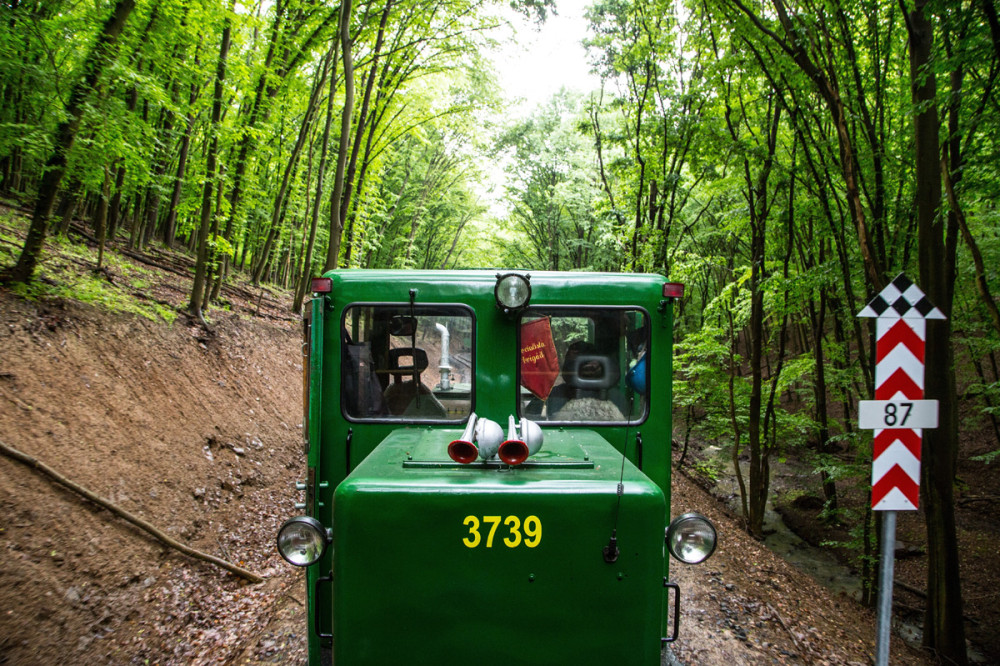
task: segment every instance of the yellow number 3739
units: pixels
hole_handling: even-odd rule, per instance
[[[540,519],[533,515],[526,517],[523,521],[517,516],[486,515],[481,518],[469,514],[463,521],[463,525],[468,526],[468,535],[463,539],[463,543],[469,548],[477,548],[483,541],[483,533],[487,532],[484,546],[491,549],[500,524],[504,525],[506,532],[503,542],[508,548],[514,548],[522,545],[533,548],[539,545],[542,535],[542,527]]]

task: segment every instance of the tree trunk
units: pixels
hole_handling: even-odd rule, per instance
[[[320,97],[325,84],[326,69],[324,68],[318,73],[296,141],[291,151],[283,176],[282,181],[275,198],[271,222],[271,229],[259,258],[255,263],[252,273],[253,284],[258,285],[277,233],[280,229],[282,214],[285,209],[287,194],[303,148],[311,130],[316,114]]]
[[[61,219],[58,230],[58,234],[65,236],[68,232],[70,225],[79,206],[81,196],[76,192],[81,185],[77,184],[72,184],[66,190],[63,196],[63,199],[57,212]]]
[[[155,164],[152,177],[146,187],[145,206],[146,219],[145,226],[146,232],[143,244],[144,248],[150,236],[158,230],[162,196],[160,190],[160,185],[168,168],[168,157],[162,148],[158,148],[156,153]],[[173,112],[165,112],[158,132],[166,138],[173,132]]]
[[[923,430],[921,495],[927,529],[927,588],[928,596],[924,622],[923,645],[935,652],[938,658],[949,663],[963,665],[967,663],[958,548],[954,511],[953,489],[957,443],[957,400],[950,334],[952,321],[928,320],[925,356],[926,376],[936,380],[926,383],[925,398],[939,400],[939,427]],[[936,102],[936,81],[932,67],[933,45],[933,26],[927,12],[928,0],[917,0],[913,11],[907,14],[912,103],[914,108],[914,128],[920,281],[927,296],[948,317],[952,312],[958,230],[954,220],[946,224],[942,209],[941,168],[939,158],[939,120]]]
[[[814,303],[810,303],[810,317],[812,324],[812,342],[816,367],[816,375],[814,389],[816,417],[818,426],[817,437],[818,435],[817,450],[822,454],[830,454],[831,450],[828,441],[830,437],[828,421],[827,393],[828,389],[826,384],[825,361],[823,346],[827,302],[825,291],[821,286],[819,298],[819,308],[817,313]],[[826,510],[831,513],[837,509],[837,495],[835,482],[826,471],[821,471],[821,477],[823,490],[826,503]]]
[[[995,331],[1000,335],[1000,311],[993,297],[988,284],[984,260],[980,249],[967,224],[964,213],[958,202],[950,176],[946,161],[942,160],[941,164],[943,180],[949,204],[950,212],[961,231],[962,237],[970,252],[975,269],[975,280],[982,304],[990,315],[990,320]]]
[[[212,246],[208,257],[205,290],[203,298],[203,308],[206,308],[219,293],[212,285],[218,286],[221,290],[222,268],[222,263],[219,256],[219,251],[216,246]],[[216,186],[215,210],[212,216],[212,223],[210,234],[212,238],[217,237],[219,230],[219,222],[222,212],[222,204],[224,185],[224,170],[220,169],[219,177]]]
[[[369,75],[366,82],[360,110],[358,116],[358,126],[355,131],[355,136],[345,178],[344,193],[341,201],[340,220],[348,220],[348,245],[345,251],[345,264],[350,266],[351,252],[355,235],[354,224],[355,216],[347,217],[350,209],[351,195],[355,188],[354,181],[360,148],[365,132],[369,125],[368,115],[372,92],[378,71],[378,64],[388,19],[393,7],[393,0],[387,0],[381,18],[371,59]],[[357,189],[360,196],[362,182],[358,182]],[[369,131],[369,141],[374,130]]]
[[[231,33],[231,19],[228,13],[223,27],[214,91],[211,125],[211,140],[207,152],[205,181],[203,192],[200,224],[197,245],[197,256],[194,281],[188,310],[194,315],[202,319],[203,296],[207,271],[207,240],[212,218],[212,197],[216,174],[216,165],[218,146],[218,132],[221,119],[223,90]]]
[[[736,379],[740,372],[740,368],[736,361],[736,354],[739,334],[735,327],[731,308],[726,310],[730,343],[728,350],[728,407],[733,439],[732,461],[734,474],[737,480],[740,492],[741,512],[745,528],[749,523],[749,506],[748,491],[740,463],[740,449],[742,441],[742,431],[737,415],[735,387]]]
[[[776,148],[782,106],[773,95],[769,99],[766,140],[767,153],[755,179],[751,175],[751,163],[745,157],[743,167],[751,230],[750,250],[751,272],[750,285],[749,358],[751,378],[751,391],[749,399],[748,441],[750,458],[749,476],[748,529],[752,536],[762,539],[764,516],[769,489],[769,449],[766,430],[767,419],[762,412],[763,403],[764,335],[764,291],[767,218],[769,214],[768,186]],[[730,133],[734,140],[739,140],[738,132],[730,120],[727,100],[727,121]]]
[[[315,240],[320,210],[322,203],[323,184],[325,176],[327,155],[329,144],[330,129],[332,121],[334,95],[336,88],[336,44],[332,45],[324,66],[329,68],[330,85],[329,89],[325,122],[316,185],[316,190],[311,213],[311,221],[307,248],[303,259],[301,276],[296,291],[293,304],[293,311],[297,313],[301,311],[306,291],[310,283]]]
[[[192,82],[189,99],[188,108],[193,110],[188,112],[185,131],[182,137],[178,154],[178,159],[169,207],[164,225],[163,239],[166,246],[171,248],[175,245],[177,210],[183,186],[189,152],[190,142],[196,116],[193,108],[198,95],[198,86]]]
[[[98,270],[102,269],[106,238],[108,205],[108,201],[110,185],[110,171],[107,165],[104,166],[104,178],[101,195],[95,222],[98,241],[98,257],[96,268]]]
[[[338,156],[334,186],[331,196],[331,216],[329,246],[324,270],[331,270],[338,267],[343,227],[343,220],[341,216],[341,202],[345,186],[345,174],[348,148],[351,134],[351,124],[354,102],[354,70],[352,49],[352,41],[350,37],[350,19],[352,8],[352,0],[342,0],[339,31],[340,36],[344,74],[344,87],[345,97],[342,112]]]

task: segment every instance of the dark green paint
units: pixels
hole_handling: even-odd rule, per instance
[[[318,472],[322,458],[322,446],[323,402],[324,334],[326,319],[326,298],[313,298],[309,305],[311,310],[310,323],[309,384],[308,421],[308,434],[307,465],[317,485],[322,478]],[[329,626],[331,598],[326,588],[319,596],[312,593],[316,587],[316,580],[332,567],[331,555],[327,554],[317,565],[308,567],[306,572],[307,598],[307,615],[309,619],[309,641],[310,663],[319,663],[319,642],[316,636],[312,620],[318,612],[323,626]],[[318,505],[309,507],[315,516],[322,521],[329,518],[329,511],[320,511],[330,504],[329,496],[318,493],[319,488],[315,485],[306,489],[307,500],[311,494]]]
[[[593,462],[591,470],[538,467],[527,469],[416,469],[404,467],[406,460],[447,460],[446,447],[462,431],[417,428],[395,431],[338,487],[335,498],[334,537],[334,656],[337,664],[533,664],[580,663],[659,664],[665,503],[661,490],[630,463],[625,464],[624,490],[617,531],[621,557],[610,565],[601,557],[615,521],[616,490],[623,463],[620,453],[592,430],[549,430],[538,460]],[[489,548],[489,516],[518,517],[520,544],[509,548],[503,540],[519,541],[507,524],[500,524]],[[526,544],[523,524],[530,515],[539,518],[542,533],[533,549]],[[470,549],[462,540],[471,536],[464,520],[471,515],[479,519],[479,546]]]

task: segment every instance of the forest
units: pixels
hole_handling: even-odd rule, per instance
[[[179,248],[194,257],[188,311],[203,322],[220,303],[221,287],[236,274],[295,290],[294,310],[301,310],[311,276],[335,267],[424,268],[515,267],[532,270],[658,272],[687,286],[676,330],[675,438],[717,441],[733,462],[747,532],[761,537],[772,462],[792,454],[813,464],[826,519],[850,527],[866,580],[873,580],[879,513],[837,499],[869,485],[873,438],[857,426],[857,400],[872,397],[876,329],[857,312],[901,272],[917,283],[948,319],[927,323],[925,396],[940,401],[940,426],[923,432],[921,508],[927,531],[927,598],[923,643],[949,664],[967,661],[955,514],[957,466],[968,458],[987,469],[1000,453],[998,346],[1000,339],[998,218],[1000,20],[993,0],[596,0],[587,7],[589,64],[602,82],[597,92],[554,91],[550,100],[524,115],[509,114],[491,54],[512,14],[540,24],[559,11],[558,0],[342,0],[339,4],[309,0],[3,0],[0,9],[0,195],[31,212],[24,241],[1,246],[0,281],[26,297],[45,293],[46,244],[80,232],[99,244]],[[991,446],[972,455],[959,444],[972,428],[990,432]]]

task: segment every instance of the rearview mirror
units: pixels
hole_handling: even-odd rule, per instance
[[[390,319],[389,326],[389,331],[392,336],[411,336],[415,334],[417,327],[417,321],[415,317],[409,316],[395,315]]]

